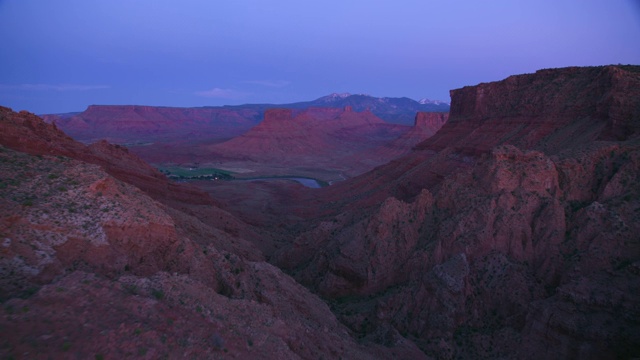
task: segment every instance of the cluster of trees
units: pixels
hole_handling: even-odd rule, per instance
[[[227,173],[219,172],[213,172],[209,174],[191,175],[182,175],[172,174],[169,170],[161,171],[171,179],[186,180],[231,180],[235,178]]]

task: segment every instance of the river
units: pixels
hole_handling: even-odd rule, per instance
[[[292,180],[297,182],[307,187],[312,188],[321,188],[322,186],[318,180],[310,178],[294,177],[258,177],[260,178],[242,179],[237,179],[233,181],[258,181],[281,180]]]

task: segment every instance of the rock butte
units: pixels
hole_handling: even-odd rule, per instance
[[[0,185],[2,336],[4,357],[117,357],[356,358],[484,358],[567,359],[634,358],[640,353],[640,142],[640,66],[607,66],[603,67],[548,69],[495,82],[453,90],[450,115],[417,114],[414,129],[398,135],[396,142],[413,145],[413,151],[397,152],[394,160],[333,186],[311,191],[288,183],[246,183],[242,188],[228,183],[173,184],[125,148],[102,142],[86,147],[29,113],[0,108]],[[372,115],[347,109],[320,110],[270,110],[260,124],[239,143],[259,147],[265,142],[249,143],[260,136],[278,140],[276,148],[301,141],[311,125],[300,119],[330,119],[338,123],[350,116],[367,128],[380,122]],[[425,124],[438,133],[418,143],[413,133]],[[285,123],[298,128],[290,138],[269,135]],[[369,151],[393,151],[395,142],[388,142]]]

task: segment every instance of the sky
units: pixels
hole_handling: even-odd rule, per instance
[[[41,114],[81,111],[91,104],[130,104],[184,107],[230,105],[249,103],[286,103],[311,100],[336,92],[450,101],[449,90],[479,83],[500,80],[514,74],[531,73],[543,68],[616,64],[640,64],[640,0],[439,0],[327,0],[321,1],[269,0],[0,0],[0,105]]]

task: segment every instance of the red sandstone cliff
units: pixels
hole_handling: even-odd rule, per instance
[[[637,136],[640,127],[639,112],[636,102],[640,94],[638,83],[640,76],[636,67],[582,67],[541,70],[533,74],[513,76],[499,82],[481,84],[451,91],[452,100],[451,117],[446,129],[419,148],[423,149],[440,150],[451,146],[463,153],[476,154],[487,151],[499,144],[510,144],[524,148],[535,148],[549,152],[555,152],[597,140],[624,140]]]
[[[434,136],[420,144],[414,152],[366,174],[322,190],[306,202],[318,207],[307,213],[324,216],[321,221],[308,220],[308,228],[272,256],[272,261],[291,272],[295,278],[331,300],[342,321],[364,337],[374,338],[391,329],[417,342],[428,355],[440,358],[628,358],[640,353],[640,328],[637,321],[640,306],[638,268],[640,261],[640,189],[640,145],[638,141],[640,114],[640,72],[637,67],[607,67],[546,70],[452,91],[452,106],[449,120]]]
[[[414,127],[429,133],[430,136],[434,134],[445,124],[449,117],[449,113],[437,112],[418,112],[415,118]]]

